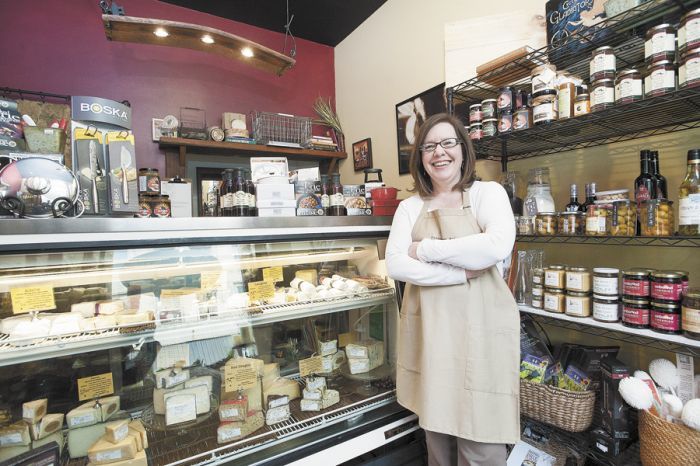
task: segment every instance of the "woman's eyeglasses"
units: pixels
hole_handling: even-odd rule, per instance
[[[426,153],[430,153],[435,151],[438,145],[445,149],[449,149],[453,148],[463,143],[457,138],[448,138],[436,143],[427,143],[420,146],[418,148],[421,152]]]

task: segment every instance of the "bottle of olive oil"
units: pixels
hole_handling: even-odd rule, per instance
[[[679,188],[679,234],[690,236],[700,236],[700,149],[693,149],[688,151],[687,156],[687,173]]]

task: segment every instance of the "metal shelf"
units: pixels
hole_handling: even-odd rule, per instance
[[[164,324],[152,322],[155,328],[128,333],[128,327],[116,328],[103,331],[86,332],[56,337],[13,339],[4,334],[0,334],[0,367],[57,357],[132,345],[139,346],[145,343],[157,341],[163,344],[171,344],[215,338],[234,334],[243,326],[268,324],[293,319],[310,317],[364,307],[383,305],[395,299],[394,288],[370,292],[356,296],[306,302],[299,302],[276,305],[269,305],[229,312],[224,315],[203,317],[195,321],[168,322]]]
[[[668,247],[677,247],[690,248],[700,246],[700,237],[688,236],[659,237],[599,236],[568,236],[564,235],[546,236],[518,235],[516,241],[523,243],[549,243],[590,244],[603,245],[626,246],[645,246]]]
[[[700,342],[680,335],[658,333],[649,329],[638,329],[626,327],[619,323],[609,323],[599,322],[591,318],[581,318],[569,316],[565,314],[558,314],[527,306],[519,305],[520,312],[529,314],[542,323],[564,328],[619,341],[654,348],[665,351],[687,354],[694,357],[700,357]]]

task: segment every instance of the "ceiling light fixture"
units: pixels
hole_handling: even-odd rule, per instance
[[[157,36],[157,37],[164,38],[169,36],[169,33],[164,28],[160,27],[159,27],[154,30],[153,34]]]
[[[201,37],[201,41],[204,43],[208,44],[212,44],[215,42],[213,38],[208,34],[206,34]]]
[[[251,58],[254,56],[254,52],[248,47],[243,47],[245,48],[241,49],[241,52],[244,57]]]

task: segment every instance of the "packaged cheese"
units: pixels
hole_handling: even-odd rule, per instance
[[[73,409],[66,414],[66,422],[69,429],[84,427],[96,424],[101,421],[102,415],[100,410],[94,402],[88,402]]]
[[[337,342],[337,338],[336,340],[332,340],[323,342],[322,341],[320,345],[321,347],[321,356],[325,356],[332,355],[336,353],[338,349]]]
[[[173,393],[168,393],[164,395],[164,399],[166,407],[166,417],[167,413],[168,399],[175,396],[194,395],[196,402],[196,414],[198,415],[208,413],[210,409],[210,394],[205,384],[190,388],[184,388]]]
[[[221,421],[245,421],[248,413],[248,399],[244,395],[232,400],[222,400],[221,404],[219,407],[219,417]]]
[[[291,416],[289,404],[285,404],[274,408],[270,408],[266,411],[265,420],[266,424],[269,426],[288,420]]]
[[[326,377],[321,377],[315,376],[317,377],[306,377],[305,379],[306,389],[311,390],[318,390],[326,388]]]
[[[276,408],[276,407],[289,404],[289,397],[286,395],[269,395],[267,399],[267,405],[268,409]]]
[[[336,390],[329,389],[325,391],[323,399],[320,400],[304,399],[301,400],[301,411],[319,411],[327,408],[339,402],[339,392]]]
[[[165,415],[166,425],[172,425],[196,420],[197,414],[196,396],[193,394],[183,394],[175,393],[165,399]]]
[[[325,388],[316,389],[312,390],[308,390],[307,388],[303,389],[303,399],[312,400],[322,400],[324,395]]]

